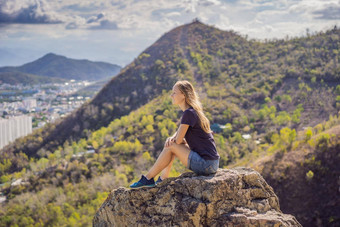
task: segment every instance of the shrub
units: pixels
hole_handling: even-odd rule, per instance
[[[327,148],[329,143],[330,137],[330,135],[326,133],[323,133],[319,135],[316,142],[318,147],[321,148]]]
[[[314,76],[311,78],[311,82],[314,83],[316,82],[316,76]]]
[[[278,94],[278,96],[275,96],[274,100],[278,102],[281,102],[281,98]]]
[[[309,182],[314,176],[314,173],[310,170],[306,173],[306,177]]]
[[[223,133],[222,133],[224,137],[227,137],[231,135],[233,130],[232,125],[229,123],[228,122],[225,126],[225,128],[223,128]]]
[[[337,95],[340,95],[340,85],[337,85],[336,90]]]
[[[311,128],[308,128],[306,132],[305,133],[305,141],[307,141],[312,137],[313,133]]]
[[[267,103],[271,102],[271,100],[268,96],[267,98],[266,96],[265,101]]]

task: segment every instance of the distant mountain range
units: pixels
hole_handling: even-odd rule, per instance
[[[117,65],[103,62],[95,62],[87,60],[78,60],[72,59],[62,56],[50,53],[34,61],[17,67],[14,66],[0,67],[0,72],[18,72],[35,75],[47,77],[53,77],[67,79],[84,80],[95,81],[114,76],[121,70],[121,67]],[[15,77],[15,74],[11,75]]]

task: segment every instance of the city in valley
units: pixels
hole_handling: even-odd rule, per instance
[[[57,118],[62,118],[80,106],[92,97],[94,93],[88,93],[88,95],[81,95],[77,94],[78,90],[91,84],[94,82],[69,80],[71,81],[63,83],[57,83],[30,85],[21,85],[23,84],[13,85],[2,83],[0,83],[0,149],[17,138],[31,133],[34,129],[39,128],[50,122],[54,122]]]

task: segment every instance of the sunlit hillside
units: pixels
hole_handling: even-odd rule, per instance
[[[312,183],[312,192],[320,191],[319,178],[323,173],[311,166],[320,153],[334,152],[331,160],[338,160],[339,136],[337,128],[339,121],[338,111],[340,110],[339,57],[340,30],[336,28],[311,36],[291,39],[262,42],[247,39],[232,31],[223,31],[196,21],[171,30],[144,51],[118,75],[107,83],[95,97],[64,119],[48,125],[13,143],[3,149],[0,154],[0,170],[1,190],[6,199],[0,206],[0,225],[28,225],[39,222],[41,226],[72,225],[90,225],[95,212],[111,190],[120,186],[127,186],[150,167],[161,151],[166,138],[178,128],[182,111],[171,103],[169,96],[172,86],[177,80],[186,79],[192,82],[199,93],[205,112],[211,123],[221,159],[220,168],[235,166],[251,166],[260,172],[279,195],[292,198],[282,206],[296,216],[302,224],[307,223],[304,219],[316,217],[294,209],[288,205],[297,203],[296,196],[283,193],[287,186],[292,193],[298,188],[302,192]],[[288,162],[282,160],[294,154],[299,161],[308,162],[303,168],[298,168],[294,177],[280,181]],[[317,216],[323,224],[337,223],[339,217],[330,212]],[[170,176],[177,176],[187,170],[176,160]],[[339,170],[331,164],[325,164],[332,174]],[[330,197],[320,197],[333,208]],[[295,168],[298,164],[293,162],[289,165]]]

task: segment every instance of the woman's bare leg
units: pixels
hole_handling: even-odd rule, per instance
[[[179,144],[173,143],[173,144],[169,146],[164,148],[161,153],[157,159],[155,163],[149,171],[145,176],[149,179],[153,178],[154,177],[158,174],[165,168],[169,165],[172,160],[172,155],[174,155],[179,158],[179,159],[185,167],[187,167],[188,155],[189,157],[190,150],[188,147],[183,144]]]
[[[172,159],[168,166],[164,169],[163,170],[161,176],[162,180],[166,179],[167,177],[168,179],[169,173],[170,173],[173,162],[176,156],[174,155],[173,154]],[[191,148],[187,145],[189,144],[185,144],[186,148],[187,146],[189,150]]]
[[[174,155],[172,155],[172,158],[169,164],[166,168],[163,169],[161,176],[162,180],[166,179],[167,178],[168,178],[173,162],[176,156]]]

